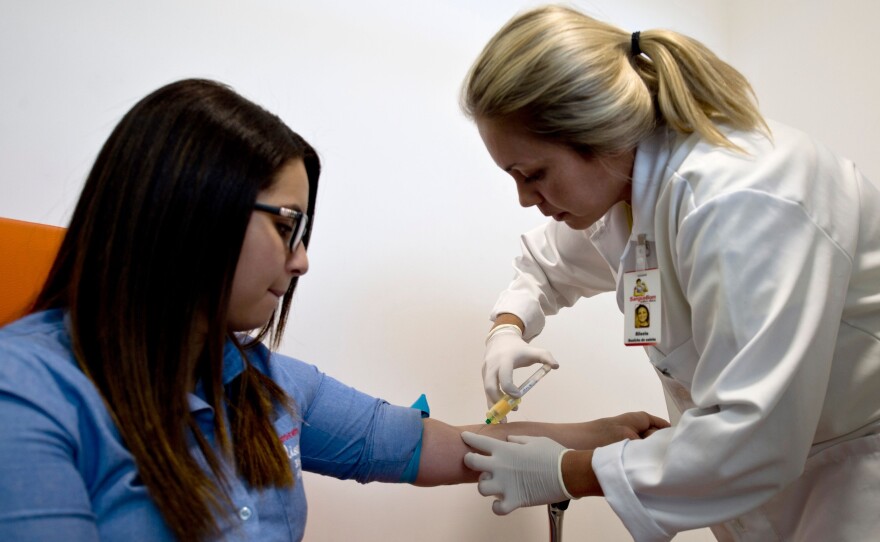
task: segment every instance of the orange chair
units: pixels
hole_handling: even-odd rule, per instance
[[[59,248],[65,232],[65,228],[4,218],[0,218],[0,327],[22,316],[27,312],[44,283]]]

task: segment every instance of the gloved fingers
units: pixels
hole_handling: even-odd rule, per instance
[[[513,371],[514,367],[508,365],[499,368],[497,377],[498,381],[497,384],[500,388],[502,392],[507,394],[512,397],[517,398],[521,396],[520,390],[513,380]],[[529,365],[532,363],[526,363],[521,366]]]
[[[506,438],[508,442],[519,444],[526,444],[534,440],[538,440],[546,437],[542,437],[523,435],[510,435]]]
[[[541,357],[541,362],[552,367],[552,369],[559,369],[559,364],[554,357],[549,351],[545,351],[546,355]]]
[[[495,480],[491,476],[485,479],[481,479],[478,483],[478,492],[483,496],[503,496],[504,485]]]
[[[547,350],[532,347],[530,350],[530,359],[528,359],[529,363],[521,365],[523,366],[541,363],[549,366],[553,369],[557,369],[559,367],[559,363],[555,359],[551,352]]]
[[[497,366],[495,369],[488,367],[488,364],[484,363],[482,371],[484,390],[487,400],[487,408],[491,408],[503,395],[498,386],[498,373]]]
[[[490,453],[494,452],[498,445],[503,444],[503,442],[497,439],[467,431],[462,431],[461,436],[462,440],[469,446],[480,451]]]
[[[548,449],[555,448],[563,449],[566,448],[556,441],[548,437],[540,436],[518,435],[509,435],[506,440],[511,443],[523,445],[534,443],[542,448]]]
[[[486,397],[487,409],[490,409],[502,398],[503,394],[498,387],[497,379],[490,382],[488,380],[484,380],[484,390]]]
[[[511,369],[516,369],[526,367],[540,363],[549,363],[544,360],[547,359],[553,360],[552,354],[545,350],[535,347],[525,346],[513,360],[511,364]]]
[[[483,455],[474,452],[470,452],[465,454],[463,459],[465,466],[474,471],[491,472],[494,467],[492,456]]]
[[[502,391],[508,394],[512,397],[520,397],[521,395],[518,387],[513,380],[513,371],[516,369],[536,365],[539,363],[549,366],[553,369],[557,369],[560,365],[549,351],[537,348],[529,348],[524,354],[514,360],[513,365],[506,365],[499,368],[497,376],[498,384]]]
[[[494,500],[492,507],[493,512],[497,515],[506,515],[515,510],[519,507],[509,501],[501,499],[503,500]]]

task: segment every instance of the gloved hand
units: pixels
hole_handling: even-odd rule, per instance
[[[528,345],[522,338],[522,333],[516,325],[502,325],[492,330],[487,337],[482,372],[487,403],[490,408],[506,393],[513,397],[521,396],[517,386],[513,380],[513,373],[514,369],[540,363],[549,365],[554,369],[559,368],[558,364],[549,351]]]
[[[482,471],[477,485],[480,495],[501,497],[493,502],[492,509],[495,514],[505,515],[520,507],[554,503],[573,498],[564,487],[561,471],[562,457],[569,449],[546,437],[509,436],[507,442],[470,432],[463,432],[461,436],[466,444],[489,455],[470,452],[464,455],[465,465],[473,470]]]

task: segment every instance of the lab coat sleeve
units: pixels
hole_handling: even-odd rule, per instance
[[[675,243],[677,270],[660,270],[675,273],[692,310],[693,349],[699,357],[690,390],[696,407],[684,412],[679,424],[643,440],[620,443],[597,450],[592,463],[608,500],[637,541],[667,540],[677,532],[724,522],[758,507],[801,474],[819,421],[852,264],[848,250],[835,242],[798,203],[749,189],[721,195],[698,207],[683,220]]]
[[[490,316],[493,321],[501,313],[515,314],[523,321],[526,327],[524,338],[530,340],[540,333],[544,326],[546,316],[556,314],[560,309],[574,305],[580,298],[615,289],[615,280],[610,268],[591,241],[588,231],[575,230],[556,222],[550,222],[521,235],[522,254],[514,260],[515,275],[507,289],[501,293]]]

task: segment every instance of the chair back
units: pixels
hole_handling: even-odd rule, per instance
[[[65,228],[4,218],[0,218],[0,327],[24,315],[28,312],[47,277],[56,256],[65,232]]]

